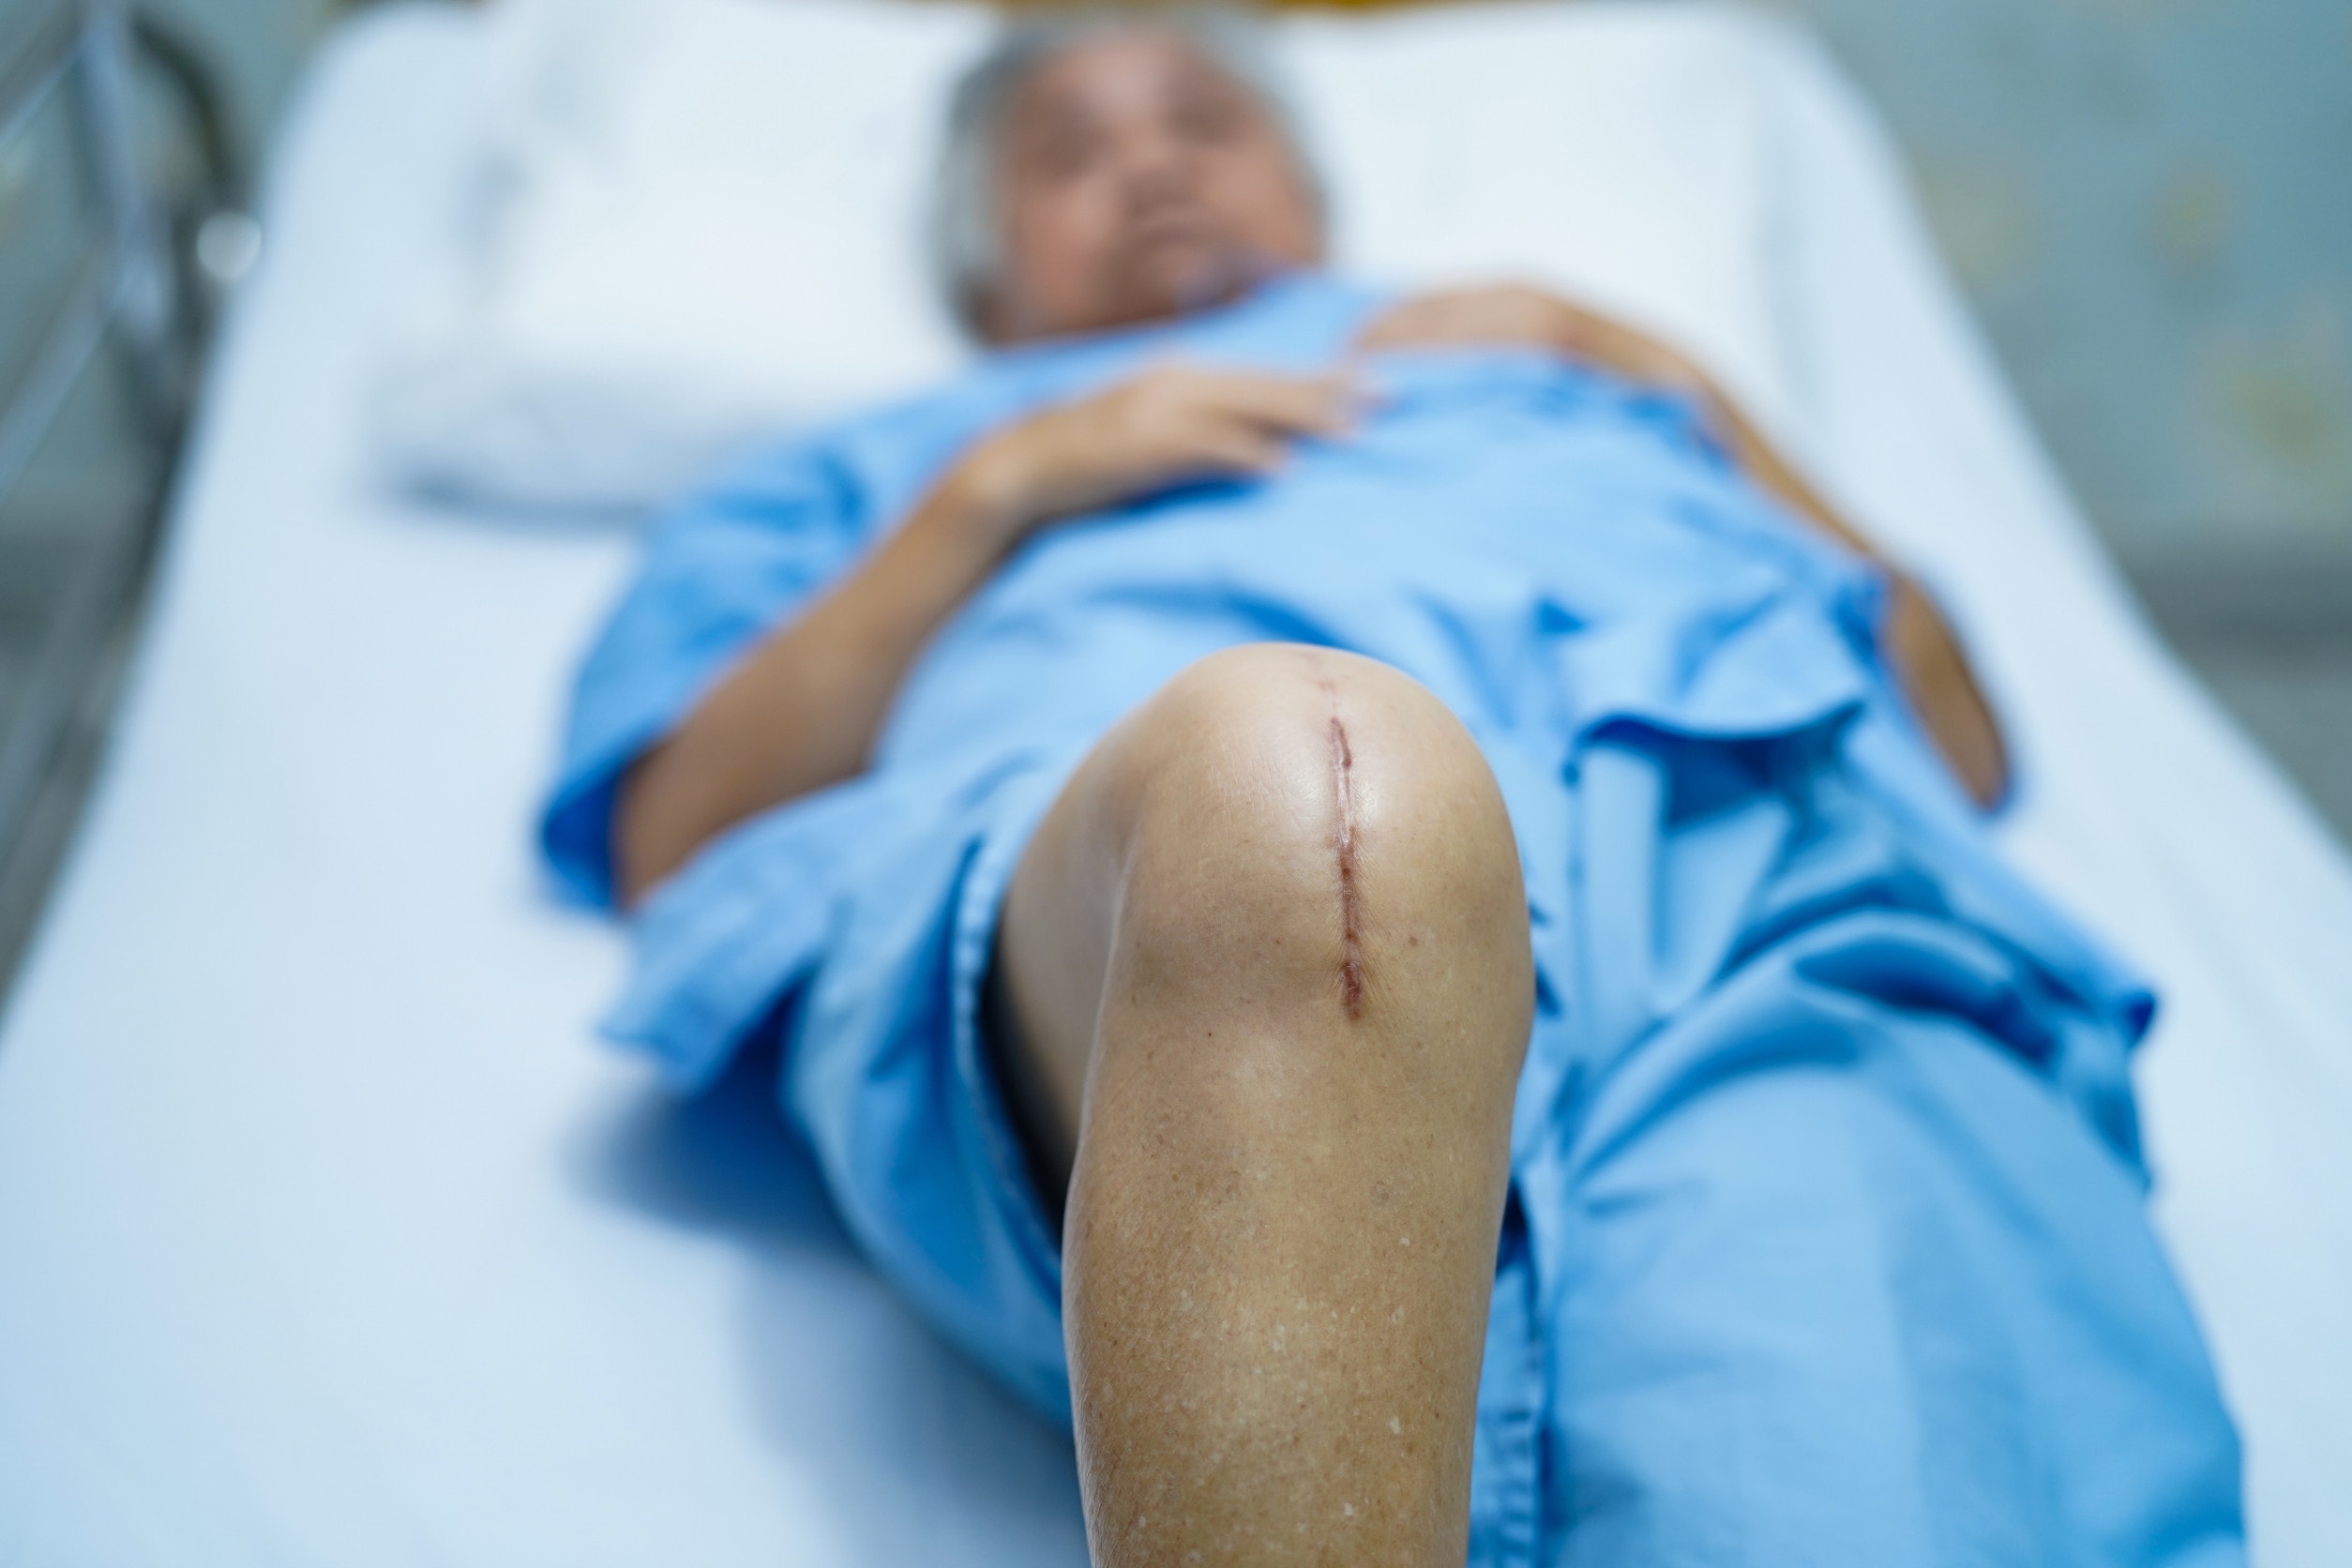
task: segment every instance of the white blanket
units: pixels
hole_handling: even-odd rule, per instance
[[[750,1079],[704,1105],[667,1106],[639,1064],[596,1049],[590,1021],[619,976],[618,934],[544,900],[525,838],[570,662],[628,562],[613,535],[395,499],[374,480],[362,411],[394,341],[398,304],[470,243],[487,46],[472,13],[400,7],[372,14],[331,47],[279,150],[267,205],[271,249],[218,363],[132,691],[79,847],[0,1032],[0,1560],[45,1564],[1081,1563],[1069,1453],[931,1339],[856,1261]],[[1770,241],[1756,275],[1788,384],[1781,418],[1855,511],[1924,566],[1966,621],[2019,739],[2027,789],[2006,839],[2017,860],[2158,980],[2167,1009],[2141,1067],[2162,1228],[2182,1268],[2247,1434],[2256,1550],[2274,1568],[2352,1563],[2352,1339],[2341,1328],[2352,1268],[2352,875],[2309,817],[2139,626],[2003,396],[1930,260],[1877,133],[1810,48],[1772,29],[1674,11],[1657,24],[1749,62]],[[1669,101],[1652,106],[1660,137],[1690,123]]]

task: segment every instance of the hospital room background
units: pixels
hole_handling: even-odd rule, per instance
[[[2183,912],[2149,942],[2236,945],[2189,1021],[2268,1052],[2258,1091],[2232,1079],[2220,1048],[2178,1070],[2175,1101],[2239,1097],[2229,1135],[2181,1134],[2182,1168],[2210,1184],[2169,1219],[2198,1307],[2237,1328],[2216,1327],[2224,1379],[2239,1405],[2266,1410],[2251,1442],[2258,1558],[2302,1568],[2352,1563],[2352,1027],[2331,1001],[2352,971],[2352,11],[2342,0],[1543,0],[1571,11],[1727,13],[1761,23],[1772,48],[1857,89],[1900,181],[1889,187],[1890,234],[1918,215],[1930,244],[1919,268],[1952,316],[1953,354],[1988,354],[2070,502],[2103,548],[2065,554],[2065,569],[2114,596],[2118,634],[2164,689],[2165,765],[2228,776],[2177,822],[2201,823],[2243,851],[2171,885]],[[216,516],[240,507],[298,506],[309,491],[263,472],[273,460],[336,452],[333,482],[367,495],[464,490],[510,454],[402,423],[399,398],[383,394],[384,346],[419,317],[425,265],[381,260],[391,210],[441,214],[467,156],[450,117],[479,113],[480,39],[458,35],[498,8],[335,0],[0,0],[0,1302],[43,1244],[42,1204],[22,1184],[61,1169],[62,1155],[8,1163],[9,1133],[67,1096],[40,1052],[95,1015],[91,995],[169,986],[175,960],[110,984],[100,974],[109,911],[158,903],[159,843],[177,830],[149,797],[184,786],[172,760],[262,757],[235,752],[269,702],[332,699],[301,672],[339,630],[325,615],[264,614],[273,641],[237,641],[247,605],[276,605],[294,573],[331,568],[292,532],[238,537]],[[125,1330],[149,1373],[174,1382],[151,1442],[125,1464],[173,1470],[186,1511],[220,1532],[144,1560],[236,1560],[235,1531],[259,1508],[284,1544],[383,1507],[436,1550],[377,1544],[336,1561],[473,1560],[480,1542],[445,1555],[461,1487],[422,1470],[369,1478],[369,1463],[308,1471],[305,1496],[203,1514],[271,1443],[302,1448],[308,1414],[246,1410],[233,1451],[184,1468],[158,1455],[214,1428],[206,1373],[165,1364],[204,1336],[164,1320]],[[697,1140],[726,1147],[746,1136],[725,1109],[665,1116],[629,1100],[602,1132],[613,1168],[566,1181],[629,1209],[636,1224],[801,1246],[822,1216],[764,1208]],[[533,551],[612,536],[658,488],[658,468],[612,478],[593,505],[551,481],[468,533],[411,495],[410,533],[444,531],[434,569],[480,569],[418,655],[422,682],[465,680],[464,658],[496,657],[501,573],[521,575]],[[1044,1460],[1016,1443],[957,1506],[1014,1541],[1059,1543]],[[341,401],[280,397],[264,437],[242,438],[226,387],[270,353],[339,358],[336,386],[368,386]],[[1002,1418],[914,1330],[876,1328],[853,1353],[922,1355],[934,1426]],[[0,1305],[0,1454],[43,1398],[76,1399],[65,1373],[38,1387],[12,1355],[39,1341]],[[558,924],[515,945],[523,961],[610,979],[605,935]],[[2301,1371],[2258,1364],[2266,1322],[2333,1341],[2332,1359]],[[199,880],[277,876],[269,850],[218,842]],[[398,950],[359,988],[395,1016],[408,1006]],[[793,1455],[809,1474],[889,1497],[872,1477],[812,1450]],[[2119,708],[2088,725],[2085,751],[2141,745]],[[367,907],[363,855],[347,866],[356,904],[320,912],[324,923],[392,920]],[[255,787],[305,839],[299,776]],[[2081,883],[2127,910],[2137,897],[2086,851]],[[493,816],[484,841],[519,864],[521,827]],[[533,1025],[587,1053],[588,1015]],[[590,602],[596,571],[563,564],[566,608]],[[235,1094],[289,1107],[303,1082],[249,1083]],[[378,697],[407,678],[399,661],[359,661]],[[2279,915],[2252,934],[2212,889]],[[403,149],[429,143],[442,185],[428,192]],[[385,1470],[414,1435],[370,1429]],[[929,1455],[915,1470],[972,1479],[970,1462]],[[882,1311],[868,1286],[835,1279],[823,1287]],[[419,988],[469,956],[419,958]],[[2143,841],[2122,828],[2103,853],[2127,861]],[[383,566],[376,586],[400,593],[414,564]],[[452,720],[448,744],[465,746],[489,718]],[[213,975],[238,961],[219,939],[202,960]],[[567,979],[556,990],[591,1009],[598,990]],[[410,781],[420,810],[439,810],[432,779]],[[1998,460],[2039,475],[2028,442]],[[577,631],[575,608],[526,613]],[[203,1026],[169,1072],[188,1076]]]

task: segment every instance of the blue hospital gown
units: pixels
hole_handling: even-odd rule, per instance
[[[1416,676],[1469,727],[1500,779],[1523,858],[1539,980],[1478,1410],[1470,1560],[1476,1564],[2224,1564],[2242,1561],[2237,1446],[2194,1321],[2148,1227],[2126,1057],[2151,1016],[2148,992],[1998,865],[1876,662],[1877,576],[1787,518],[1729,469],[1685,402],[1525,352],[1393,354],[1376,363],[1382,399],[1352,439],[1304,445],[1275,480],[1193,485],[1034,535],[938,634],[903,684],[867,775],[763,814],[717,839],[647,901],[612,1033],[698,1086],[760,1031],[781,1034],[784,1098],[862,1247],[937,1327],[1041,1410],[1069,1421],[1057,1248],[980,1042],[977,1006],[1003,888],[1030,831],[1077,761],[1110,723],[1194,660],[1230,644],[1276,639],[1355,650]],[[1101,385],[1160,355],[1297,370],[1332,364],[1379,298],[1310,274],[1182,323],[999,354],[938,393],[761,452],[651,532],[643,568],[584,663],[542,840],[556,875],[580,897],[609,903],[613,780],[748,647],[855,561],[970,440],[1029,410]]]

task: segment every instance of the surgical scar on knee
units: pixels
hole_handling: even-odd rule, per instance
[[[1334,788],[1334,843],[1337,861],[1342,937],[1342,956],[1339,978],[1343,1004],[1351,1020],[1363,1016],[1364,986],[1361,928],[1361,897],[1358,878],[1352,749],[1343,722],[1337,711],[1335,705],[1328,724],[1328,737]]]

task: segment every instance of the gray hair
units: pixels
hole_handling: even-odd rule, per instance
[[[990,48],[960,77],[950,100],[928,213],[929,254],[935,279],[958,321],[973,330],[984,300],[998,281],[1004,257],[996,199],[1000,141],[1018,93],[1036,70],[1074,47],[1121,33],[1151,31],[1173,35],[1256,98],[1282,137],[1319,219],[1326,202],[1319,173],[1261,21],[1237,10],[1183,6],[1133,9],[1075,9],[1007,20]]]

